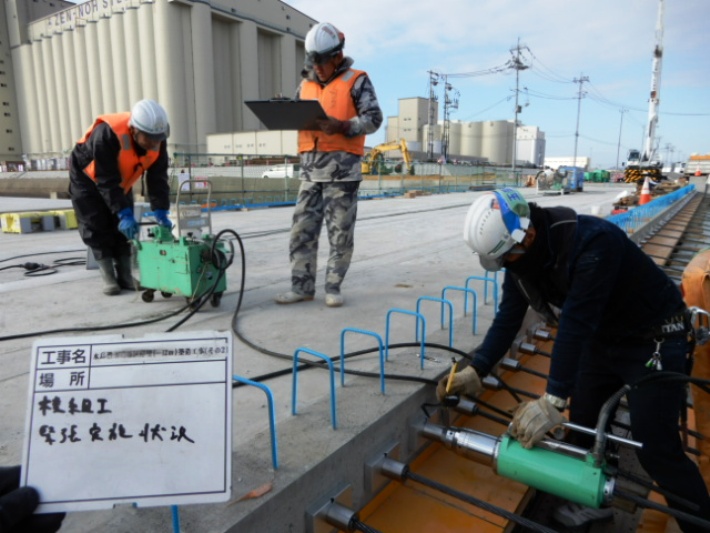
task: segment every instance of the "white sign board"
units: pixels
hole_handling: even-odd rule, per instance
[[[33,349],[25,443],[22,468],[22,484],[35,487],[40,493],[40,512],[78,511],[110,508],[118,504],[153,506],[227,501],[231,491],[232,335],[228,332],[159,333],[131,340],[116,336],[49,338],[34,342]]]

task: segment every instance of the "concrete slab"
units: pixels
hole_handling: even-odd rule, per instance
[[[240,259],[228,270],[228,289],[219,308],[205,307],[182,326],[180,331],[229,330],[236,323],[234,373],[250,379],[291,367],[290,359],[297,348],[306,347],[334,357],[340,353],[340,333],[346,326],[376,332],[384,338],[387,310],[394,308],[414,310],[419,296],[440,297],[444,286],[462,286],[469,275],[484,275],[477,261],[462,241],[462,226],[468,206],[481,192],[373,200],[360,202],[354,260],[343,287],[345,306],[333,309],[324,306],[323,271],[327,256],[327,237],[321,237],[316,301],[281,307],[272,301],[277,292],[289,289],[288,242],[292,207],[213,214],[213,230],[233,229],[245,244],[246,280],[240,312],[234,317],[239,294]],[[356,505],[364,505],[368,492],[363,471],[364,462],[393,441],[399,442],[404,454],[414,454],[420,443],[409,434],[409,423],[424,401],[434,400],[434,387],[420,383],[422,378],[433,380],[449,369],[451,354],[445,350],[427,349],[424,371],[420,370],[418,346],[392,350],[386,373],[414,377],[420,381],[387,379],[385,395],[380,394],[378,378],[348,375],[345,388],[337,387],[338,430],[331,429],[328,375],[323,369],[310,370],[300,374],[298,416],[291,415],[292,378],[289,374],[263,382],[274,392],[279,444],[280,469],[272,469],[267,405],[263,392],[240,386],[233,393],[233,498],[226,504],[185,506],[180,509],[183,531],[306,531],[306,510],[343,484],[352,486]],[[103,296],[98,272],[81,265],[57,266],[56,274],[27,278],[21,268],[6,268],[29,260],[52,265],[56,260],[85,259],[85,249],[75,230],[0,235],[0,291],[3,299],[0,330],[0,465],[18,464],[21,460],[28,389],[29,358],[33,340],[39,336],[56,336],[59,329],[88,328],[71,334],[88,335],[109,327],[129,338],[166,330],[183,317],[177,315],[155,323],[126,327],[173,313],[186,303],[182,299],[157,296],[153,303],[143,303],[138,293],[125,292],[115,297]],[[74,532],[103,531],[107,532],[167,530],[171,522],[169,508],[122,508],[108,511],[69,514],[61,531]],[[594,206],[607,214],[615,196],[628,185],[593,184],[582,194],[543,197],[531,189],[520,189],[527,198],[543,205],[568,205],[588,215]],[[479,332],[473,336],[471,316],[463,317],[463,292],[450,294],[456,311],[454,347],[468,352],[480,342],[492,316],[492,306],[479,300]],[[66,207],[66,201],[0,198],[0,212]],[[446,345],[449,332],[440,328],[439,304],[427,302],[422,306],[427,322],[428,341]],[[392,319],[390,343],[415,342],[413,318],[398,315]],[[346,368],[378,373],[379,361],[376,353],[349,359]],[[374,347],[373,338],[354,334],[347,337],[347,352]],[[482,285],[474,286],[482,300]]]

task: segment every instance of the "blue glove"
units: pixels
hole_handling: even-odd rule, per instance
[[[173,229],[173,225],[168,217],[169,211],[161,209],[154,209],[153,212],[154,217],[160,225],[165,227],[169,229]]]
[[[125,235],[127,239],[131,240],[135,238],[139,231],[139,226],[134,217],[133,208],[131,207],[126,207],[118,213],[120,221],[118,227],[119,231]]]

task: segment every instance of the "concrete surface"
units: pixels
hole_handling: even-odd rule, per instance
[[[292,207],[213,214],[213,230],[232,229],[243,239],[246,259],[246,282],[241,309],[236,320],[238,333],[252,345],[281,354],[285,359],[269,356],[234,337],[234,373],[250,379],[292,366],[289,360],[296,348],[305,347],[336,357],[340,351],[340,330],[351,326],[385,335],[386,312],[392,308],[414,310],[419,296],[439,297],[445,285],[462,286],[469,275],[484,275],[476,259],[462,241],[462,226],[468,206],[481,192],[364,201],[360,203],[353,262],[343,287],[345,306],[333,309],[324,306],[323,271],[327,255],[326,235],[321,236],[316,300],[283,307],[272,302],[276,292],[289,290],[288,241]],[[267,405],[263,392],[242,386],[233,391],[233,498],[226,504],[181,506],[180,511],[183,532],[309,531],[306,511],[344,486],[351,486],[355,508],[365,504],[373,490],[362,465],[396,441],[403,456],[413,456],[421,444],[410,432],[409,423],[424,401],[434,400],[434,387],[416,382],[388,379],[386,395],[380,394],[379,379],[348,375],[344,389],[337,385],[338,430],[331,429],[328,372],[316,368],[300,374],[298,416],[291,415],[291,375],[265,381],[275,396],[280,468],[272,469]],[[0,465],[17,464],[21,461],[28,390],[29,357],[33,340],[43,332],[78,327],[91,328],[153,319],[184,306],[184,299],[156,297],[154,303],[144,303],[138,293],[126,292],[114,297],[103,296],[98,271],[79,266],[59,266],[56,274],[28,279],[18,268],[0,270],[1,315],[0,328]],[[0,268],[28,261],[50,264],[57,259],[86,258],[85,249],[76,230],[23,234],[0,233]],[[66,517],[62,532],[167,531],[171,526],[170,508],[121,508],[113,510],[73,513]],[[563,196],[539,196],[531,189],[520,189],[527,198],[543,205],[568,205],[583,213],[608,213],[615,196],[631,185],[588,184],[586,192]],[[204,307],[179,330],[230,330],[238,297],[240,270],[238,257],[228,272],[228,288],[219,308]],[[419,369],[418,347],[392,350],[386,373],[434,379],[449,369],[451,354],[445,350],[428,349],[424,372]],[[456,321],[454,347],[467,352],[480,342],[491,318],[491,305],[479,301],[479,335],[471,335],[471,316],[463,317],[463,293],[451,293]],[[67,208],[69,201],[13,198],[0,198],[0,212]],[[422,307],[427,320],[427,342],[448,343],[448,332],[439,328],[439,305],[430,301]],[[414,342],[414,322],[410,317],[393,318],[390,343]],[[173,317],[153,324],[115,330],[130,338],[165,331],[182,317]],[[348,361],[347,368],[377,372],[380,364],[376,352]],[[354,335],[347,340],[347,352],[374,347],[372,338]],[[8,336],[31,333],[27,338],[8,340]],[[266,491],[262,497],[249,496],[255,490]],[[473,285],[482,300],[483,287]]]

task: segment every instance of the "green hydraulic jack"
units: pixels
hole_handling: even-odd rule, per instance
[[[142,298],[143,302],[153,302],[156,290],[166,298],[176,295],[185,297],[190,305],[194,304],[198,298],[211,291],[210,301],[213,308],[220,305],[222,295],[226,289],[226,277],[223,270],[228,264],[227,257],[234,252],[224,241],[216,241],[211,231],[210,207],[211,184],[207,181],[188,180],[182,183],[178,191],[176,201],[177,224],[176,229],[179,237],[175,238],[171,229],[161,226],[157,226],[149,230],[149,240],[135,242],[136,255],[140,274],[140,284],[143,289]],[[181,205],[180,192],[186,184],[191,187],[193,183],[198,183],[200,187],[199,192],[207,195],[206,208],[201,204],[185,206]]]
[[[498,437],[466,428],[449,428],[426,422],[422,430],[424,436],[440,442],[446,447],[461,455],[480,463],[492,466],[499,475],[518,481],[535,488],[588,507],[597,508],[610,505],[613,499],[615,483],[615,478],[606,473],[605,465],[587,451],[552,439],[546,439],[531,449],[526,449],[516,440],[506,434]]]

